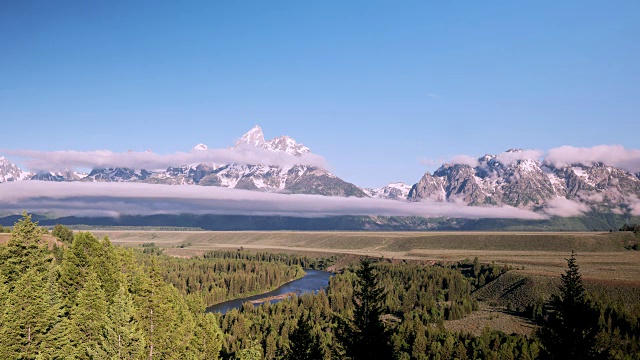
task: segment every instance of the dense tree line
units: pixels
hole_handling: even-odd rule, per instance
[[[207,256],[203,258],[195,258],[187,259],[164,256],[150,257],[139,253],[139,260],[150,267],[152,262],[156,263],[164,280],[186,295],[197,295],[208,306],[224,301],[270,291],[286,282],[304,276],[304,271],[300,265],[290,265],[280,262],[270,262],[257,260],[250,256],[242,257],[219,257]]]
[[[479,259],[476,256],[473,261],[465,260],[448,266],[452,269],[460,271],[464,276],[469,278],[473,290],[475,290],[494,280],[511,269],[506,263],[501,266],[494,263],[488,264],[480,263]]]
[[[208,252],[203,255],[203,259],[229,259],[246,260],[268,262],[276,262],[285,264],[290,266],[294,265],[317,270],[324,270],[334,264],[338,257],[334,256],[326,258],[311,258],[307,256],[303,256],[291,254],[264,252],[257,252],[253,253],[240,250],[237,251],[220,250]]]
[[[204,304],[199,297],[182,295],[171,285],[163,281],[158,264],[152,261],[149,265],[138,264],[132,250],[114,247],[107,238],[100,240],[88,233],[76,234],[70,246],[53,252],[48,250],[41,240],[42,230],[25,213],[23,219],[15,224],[10,241],[0,249],[0,359],[185,359],[216,359],[221,346],[222,336],[214,316],[204,313]]]
[[[631,231],[637,234],[640,233],[640,224],[629,224],[625,223],[619,230],[620,231]]]

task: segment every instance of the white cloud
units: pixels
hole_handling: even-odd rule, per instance
[[[134,169],[165,169],[170,166],[178,166],[196,163],[237,164],[290,166],[295,165],[311,165],[326,167],[326,160],[321,156],[309,153],[298,156],[291,155],[286,153],[267,150],[249,146],[241,146],[234,149],[219,149],[193,150],[189,152],[178,152],[170,154],[159,154],[151,152],[140,152],[136,151],[122,152],[113,152],[108,150],[86,151],[75,151],[69,150],[48,152],[31,150],[3,150],[4,153],[24,158],[29,169],[36,171],[57,171],[65,169],[122,167]]]
[[[508,152],[504,152],[497,155],[497,160],[506,165],[510,165],[520,160],[524,160],[529,159],[538,160],[543,156],[543,151],[533,149],[535,150],[523,150]]]
[[[626,197],[626,202],[630,215],[635,216],[640,216],[640,200],[637,196],[633,195]]]
[[[584,147],[562,146],[549,150],[544,161],[556,167],[562,167],[574,164],[592,165],[595,163],[601,162],[607,165],[620,168],[632,172],[640,172],[640,149],[627,149],[620,145],[600,145],[591,147]]]
[[[579,203],[565,198],[559,198],[559,197],[548,201],[546,206],[543,211],[547,214],[551,216],[567,217],[580,216],[587,212],[591,210],[588,205]]]
[[[456,164],[460,164],[467,165],[473,167],[477,166],[478,162],[477,158],[471,156],[465,155],[457,155],[450,159],[449,163]]]
[[[507,206],[495,207],[477,207],[441,202],[405,202],[394,200],[367,198],[349,198],[312,195],[292,195],[240,190],[216,187],[159,185],[136,183],[90,183],[74,182],[64,183],[31,181],[0,183],[0,210],[20,212],[23,208],[31,212],[55,212],[80,216],[92,216],[96,214],[126,214],[131,215],[176,214],[188,213],[193,214],[270,215],[305,217],[317,217],[337,215],[405,216],[471,218],[499,218],[544,219],[545,216],[531,211]]]

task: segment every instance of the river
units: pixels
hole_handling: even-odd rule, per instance
[[[219,312],[223,314],[232,309],[240,308],[244,302],[291,293],[295,293],[299,295],[312,292],[314,293],[327,287],[330,277],[334,274],[329,272],[309,269],[305,269],[306,275],[299,279],[289,282],[270,292],[243,298],[228,301],[213,305],[207,308],[205,312]],[[269,302],[275,303],[283,299],[276,299]]]

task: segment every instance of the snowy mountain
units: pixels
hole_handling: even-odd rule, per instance
[[[319,166],[296,164],[284,166],[234,163],[224,164],[209,163],[177,164],[162,170],[130,169],[121,167],[92,170],[88,175],[72,171],[27,173],[4,157],[0,157],[0,182],[27,180],[103,182],[137,182],[157,184],[214,186],[268,192],[364,197],[416,201],[428,200],[440,202],[452,202],[477,206],[492,205],[505,205],[536,210],[544,210],[558,201],[570,200],[580,206],[617,214],[640,213],[640,173],[633,173],[601,163],[558,166],[527,157],[522,150],[512,149],[500,155],[486,155],[476,160],[473,165],[456,163],[443,165],[432,173],[428,172],[413,186],[402,183],[392,183],[379,188],[360,188],[343,180]],[[267,141],[261,128],[255,126],[237,140],[230,151],[243,151],[253,148],[287,154],[302,158],[312,150],[288,136],[279,136]],[[207,145],[199,143],[191,151],[210,151]]]
[[[565,199],[618,212],[625,212],[631,205],[631,201],[640,199],[640,178],[626,171],[602,164],[583,165],[577,164],[557,168],[550,164],[542,163],[535,159],[519,159],[509,163],[502,162],[496,155],[486,155],[478,159],[476,167],[465,164],[444,164],[432,174],[427,172],[411,189],[407,199],[414,201],[429,199],[435,201],[461,202],[471,205],[507,205],[524,208],[540,209],[548,205],[551,200],[558,198]],[[515,154],[521,150],[508,150]]]
[[[80,180],[82,181],[105,182],[130,182],[143,181],[151,176],[153,174],[146,170],[135,170],[124,168],[109,168],[107,169],[94,169],[85,177]]]
[[[58,181],[111,182],[138,182],[158,184],[215,186],[269,192],[312,194],[332,196],[350,196],[363,197],[367,196],[360,188],[337,177],[321,167],[308,165],[276,166],[272,165],[222,164],[205,163],[173,166],[161,171],[154,171],[143,169],[116,168],[94,169],[88,174],[82,174],[69,171],[55,173],[49,172],[26,174],[2,157],[0,163],[0,181],[29,180]],[[255,126],[239,139],[232,149],[241,150],[245,147],[252,147],[299,156],[310,153],[310,149],[287,136],[282,136],[266,141],[260,126]],[[208,145],[198,143],[192,151],[208,151]]]
[[[370,197],[389,199],[397,199],[406,200],[410,191],[412,187],[408,185],[401,182],[395,182],[379,188],[363,188],[362,190]]]
[[[128,175],[124,181],[137,181],[149,183],[189,185],[215,186],[270,192],[316,194],[331,196],[350,196],[365,197],[366,195],[356,186],[340,179],[326,170],[316,166],[304,165],[295,165],[286,167],[270,165],[222,164],[193,164],[167,168],[165,171],[153,172],[144,171],[145,177],[138,178]],[[266,141],[262,130],[259,126],[255,126],[237,140],[232,149],[241,150],[245,147],[255,147],[276,152],[283,152],[297,157],[310,152],[310,149],[287,136],[282,136]],[[197,144],[193,150],[207,151],[208,147],[203,144]]]
[[[87,174],[85,173],[76,172],[71,170],[66,170],[61,172],[39,172],[29,177],[29,180],[50,181],[62,182],[65,181],[79,181],[87,177]]]
[[[18,181],[28,179],[32,174],[22,171],[18,166],[14,164],[4,157],[0,157],[0,183],[12,181]]]
[[[297,143],[296,141],[288,136],[282,136],[266,141],[265,140],[263,132],[260,126],[256,125],[239,139],[235,143],[234,148],[239,148],[243,146],[251,146],[273,151],[282,152],[293,155],[298,156],[306,153],[310,153],[310,149],[302,144]]]

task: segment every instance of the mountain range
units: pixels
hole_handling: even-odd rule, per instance
[[[379,188],[362,188],[343,180],[322,167],[317,165],[216,164],[212,163],[180,164],[159,170],[145,169],[113,168],[92,169],[88,174],[67,170],[60,172],[25,172],[4,157],[0,157],[0,182],[34,180],[51,181],[116,182],[137,182],[157,184],[214,186],[268,192],[350,197],[370,197],[414,202],[419,201],[451,202],[465,205],[484,206],[507,205],[557,215],[551,210],[560,202],[582,212],[592,211],[640,215],[640,173],[636,174],[603,163],[575,164],[560,166],[533,158],[527,158],[527,153],[516,148],[503,153],[509,156],[486,155],[470,163],[452,163],[444,164],[432,173],[428,172],[413,185],[395,182]],[[266,141],[261,127],[255,126],[236,141],[231,149],[239,151],[249,148],[254,148],[301,157],[312,152],[309,148],[287,136],[282,136]],[[199,143],[191,151],[207,151],[209,146]]]

